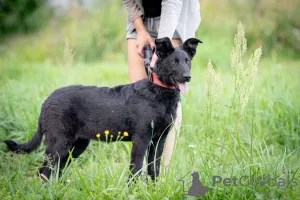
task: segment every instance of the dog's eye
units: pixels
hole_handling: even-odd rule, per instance
[[[173,64],[177,64],[178,63],[177,59],[175,59],[171,61]]]
[[[191,61],[187,59],[186,62],[188,64],[192,63],[191,62]]]

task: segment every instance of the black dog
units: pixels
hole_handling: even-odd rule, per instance
[[[177,105],[180,99],[180,90],[186,90],[186,82],[190,82],[191,59],[194,57],[198,43],[202,43],[200,40],[193,38],[187,40],[182,46],[174,48],[169,38],[155,39],[156,53],[158,57],[157,65],[154,71],[154,82],[145,79],[132,84],[123,85],[110,88],[106,87],[84,86],[79,85],[66,87],[55,90],[46,100],[42,106],[38,122],[38,128],[36,133],[31,140],[23,144],[18,144],[13,141],[9,140],[4,141],[11,151],[20,151],[29,153],[35,149],[40,145],[43,135],[45,135],[45,139],[46,149],[45,153],[47,158],[39,172],[49,179],[51,172],[50,166],[56,166],[59,160],[61,170],[65,166],[70,152],[75,159],[85,151],[91,139],[98,139],[103,141],[110,140],[132,141],[133,145],[131,155],[130,169],[133,175],[140,172],[143,164],[143,159],[148,148],[149,148],[148,164],[148,174],[153,180],[159,175],[160,165],[160,160],[163,150],[165,141],[173,120],[175,120]]]

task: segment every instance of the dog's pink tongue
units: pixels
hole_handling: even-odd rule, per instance
[[[187,93],[188,91],[188,84],[186,83],[180,83],[179,86],[179,90],[183,93]]]

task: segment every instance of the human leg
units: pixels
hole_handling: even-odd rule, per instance
[[[138,54],[136,46],[136,40],[134,39],[129,39],[127,40],[128,44],[128,68],[129,72],[130,82],[133,83],[144,78],[147,78],[147,76],[144,65],[144,61],[142,57]]]

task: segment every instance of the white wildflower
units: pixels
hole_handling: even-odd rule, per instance
[[[234,47],[231,53],[231,67],[235,76],[235,89],[238,95],[240,105],[239,109],[241,115],[248,102],[249,97],[253,89],[255,77],[257,73],[258,69],[258,65],[262,52],[261,48],[256,49],[254,53],[251,56],[248,62],[248,67],[244,68],[243,57],[247,49],[247,41],[245,37],[245,33],[243,25],[239,22],[238,28],[238,32],[235,36],[234,41]]]
[[[221,79],[220,74],[216,73],[210,60],[207,67],[208,69],[208,71],[206,79],[206,92],[207,102],[208,106],[212,106],[217,103],[217,98],[219,95],[222,89],[222,83]]]

